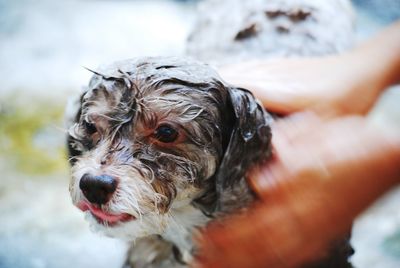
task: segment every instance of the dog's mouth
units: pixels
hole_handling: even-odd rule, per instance
[[[89,210],[92,215],[97,221],[99,223],[108,226],[113,226],[117,225],[117,224],[137,219],[135,217],[131,215],[126,213],[116,214],[109,213],[102,210],[101,208],[87,202],[82,202],[78,203],[77,207],[84,212]]]

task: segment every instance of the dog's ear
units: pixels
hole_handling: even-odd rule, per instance
[[[246,191],[241,194],[244,196],[248,195],[250,191],[245,180],[245,175],[251,166],[256,164],[266,159],[271,153],[271,132],[270,125],[272,121],[272,117],[264,109],[262,105],[258,102],[250,91],[242,88],[227,87],[228,93],[227,110],[228,124],[224,143],[224,154],[220,164],[213,177],[209,179],[208,183],[209,191],[196,201],[204,213],[211,215],[215,212],[229,211],[233,207],[239,207],[245,204],[237,204],[243,198],[239,196],[230,196]],[[232,204],[233,201],[236,200],[236,204]]]
[[[232,110],[233,122],[230,133],[229,141],[226,147],[223,159],[215,175],[217,192],[221,192],[225,188],[238,182],[245,174],[251,166],[263,160],[270,155],[271,147],[271,132],[270,125],[272,121],[272,117],[265,110],[262,105],[258,102],[250,91],[242,88],[228,88],[229,99]]]
[[[265,110],[262,105],[258,102],[250,91],[242,88],[228,88],[229,98],[232,110],[233,121],[233,125],[231,129],[230,137],[221,163],[215,175],[215,180],[217,199],[217,210],[224,210],[225,201],[224,194],[226,191],[230,194],[229,188],[242,187],[243,183],[247,187],[246,182],[243,182],[246,173],[250,167],[266,159],[271,153],[271,130],[270,125],[272,121],[272,117]],[[242,183],[242,186],[237,185]]]

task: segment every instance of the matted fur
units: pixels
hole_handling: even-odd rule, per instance
[[[74,121],[69,130],[69,146],[72,175],[70,189],[73,202],[77,205],[86,199],[79,188],[79,182],[84,174],[111,176],[118,179],[118,186],[110,201],[101,206],[102,211],[115,214],[127,213],[134,216],[136,220],[112,226],[107,226],[94,220],[91,214],[87,213],[92,225],[106,234],[132,240],[150,235],[159,235],[175,245],[185,261],[190,261],[193,249],[191,241],[195,227],[202,226],[212,217],[228,213],[247,206],[253,199],[253,195],[245,182],[244,176],[247,169],[270,155],[270,128],[271,118],[248,90],[232,87],[223,82],[212,68],[199,62],[174,58],[142,58],[117,63],[95,71],[87,90],[80,99],[79,108]],[[162,144],[152,135],[158,126],[167,123],[179,131],[177,142]]]

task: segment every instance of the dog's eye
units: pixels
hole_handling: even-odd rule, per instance
[[[172,127],[168,125],[161,125],[155,130],[154,135],[155,138],[164,143],[170,143],[175,141],[178,137],[178,131],[176,130]]]
[[[83,121],[83,125],[89,135],[91,135],[97,132],[97,130],[96,126],[92,123],[86,122],[88,121]]]

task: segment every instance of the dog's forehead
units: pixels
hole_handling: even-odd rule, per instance
[[[208,65],[194,60],[182,58],[168,57],[149,57],[145,58],[138,58],[116,62],[111,65],[101,66],[97,70],[102,76],[94,75],[90,83],[90,88],[102,81],[103,82],[109,78],[120,78],[127,74],[132,81],[143,82],[166,80],[175,79],[176,81],[180,81],[195,84],[210,83],[214,81],[222,81],[222,80],[215,70]]]
[[[84,107],[95,107],[105,112],[112,110],[120,103],[126,102],[137,98],[144,100],[149,97],[154,99],[161,95],[165,98],[172,97],[171,90],[175,93],[180,93],[182,100],[186,95],[193,99],[199,100],[210,95],[206,91],[215,86],[215,82],[221,85],[226,85],[214,69],[208,65],[190,59],[170,57],[149,57],[145,58],[139,58],[116,62],[112,64],[99,67],[96,71],[92,71],[94,74],[90,81],[88,89],[83,98]],[[225,86],[218,86],[219,91],[223,90]],[[224,91],[219,93],[225,95]]]
[[[83,98],[82,108],[83,116],[90,121],[99,121],[94,118],[105,120],[107,118],[114,120],[124,121],[130,118],[148,118],[143,122],[155,122],[154,118],[160,120],[165,119],[181,121],[190,121],[201,114],[206,114],[218,121],[222,108],[226,104],[227,88],[215,70],[205,64],[188,59],[159,57],[157,58],[141,58],[117,62],[97,69],[90,83],[89,88]]]

